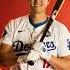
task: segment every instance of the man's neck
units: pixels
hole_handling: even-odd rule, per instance
[[[30,16],[32,20],[32,21],[35,25],[38,21],[39,22],[43,21],[47,19],[47,17],[46,13],[40,13],[38,14],[38,13],[33,15],[31,14]]]

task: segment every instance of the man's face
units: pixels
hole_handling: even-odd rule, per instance
[[[31,9],[35,11],[35,12],[39,12],[38,13],[43,11],[46,10],[47,5],[49,4],[49,0],[29,0],[30,5]]]

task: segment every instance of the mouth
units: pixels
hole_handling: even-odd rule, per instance
[[[37,7],[44,5],[41,3],[43,2],[35,2],[34,6]]]
[[[33,6],[37,7],[42,6],[42,3],[37,3]]]

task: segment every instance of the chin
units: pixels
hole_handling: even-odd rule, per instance
[[[36,13],[43,13],[45,11],[41,10],[37,10]]]
[[[41,13],[45,11],[42,9],[35,9],[35,13]]]

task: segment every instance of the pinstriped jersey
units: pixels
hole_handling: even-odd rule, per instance
[[[35,28],[30,22],[29,20],[29,16],[27,15],[25,16],[24,16],[11,20],[5,27],[5,29],[2,40],[1,42],[4,43],[11,45],[16,42],[18,41],[25,45],[26,44],[31,44],[36,40],[38,43],[41,38],[44,30],[47,23],[46,21],[46,23],[39,26]],[[47,53],[47,51],[51,54],[56,57],[58,56],[59,57],[66,56],[70,55],[70,36],[69,32],[65,26],[66,25],[64,25],[61,23],[55,20],[52,22],[52,24],[49,29],[48,32],[44,38],[43,42],[45,46],[44,49],[45,53]],[[50,66],[47,68],[43,68],[43,61],[41,60],[37,61],[39,60],[37,60],[34,66],[30,67],[32,66],[30,66],[29,70],[34,70],[32,69],[36,70],[40,70],[39,69],[43,70],[47,69],[45,70],[55,70]],[[22,70],[27,70],[23,68],[23,65],[26,69],[26,64],[28,63],[24,63],[20,65]]]

